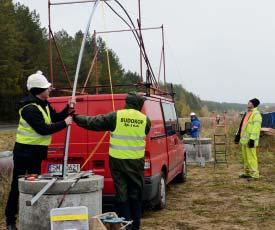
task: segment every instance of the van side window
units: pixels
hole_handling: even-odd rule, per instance
[[[164,115],[165,123],[166,132],[168,136],[170,135],[174,135],[176,133],[177,129],[177,118],[175,109],[174,105],[169,103],[164,103],[164,102],[162,103],[163,111]]]

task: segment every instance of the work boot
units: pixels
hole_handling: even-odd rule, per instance
[[[251,178],[251,176],[243,173],[244,174],[240,174],[239,177],[240,178]]]
[[[139,230],[140,228],[140,222],[142,210],[142,202],[138,200],[136,200],[130,199],[130,203],[131,215],[133,221],[131,230]]]
[[[116,205],[116,211],[119,217],[124,217],[126,221],[129,221],[131,217],[130,216],[130,209],[128,201],[124,202],[117,202]]]
[[[17,224],[8,224],[7,226],[7,230],[17,230],[16,225]]]
[[[248,179],[247,177],[247,181],[255,181],[259,180],[259,178],[253,177],[249,177]]]

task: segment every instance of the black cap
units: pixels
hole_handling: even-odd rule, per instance
[[[126,102],[126,108],[132,108],[140,111],[141,110],[145,100],[146,100],[145,98],[139,95],[135,92],[129,92],[125,100]]]
[[[31,88],[30,91],[31,94],[35,96],[43,92],[49,88]]]
[[[252,99],[250,101],[253,105],[255,109],[260,103],[260,101],[256,98]]]

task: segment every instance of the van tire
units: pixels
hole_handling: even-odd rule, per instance
[[[165,208],[166,207],[167,199],[167,189],[165,176],[163,172],[161,172],[161,174],[158,186],[158,191],[156,196],[154,200],[154,207],[156,210],[160,210]]]
[[[181,183],[183,183],[187,181],[187,167],[186,156],[183,163],[183,167],[181,172],[177,175],[175,179],[176,179],[176,182]]]

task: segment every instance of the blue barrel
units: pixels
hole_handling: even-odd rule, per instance
[[[275,112],[270,112],[272,113],[263,113],[262,116],[262,127],[265,128],[275,128]]]

